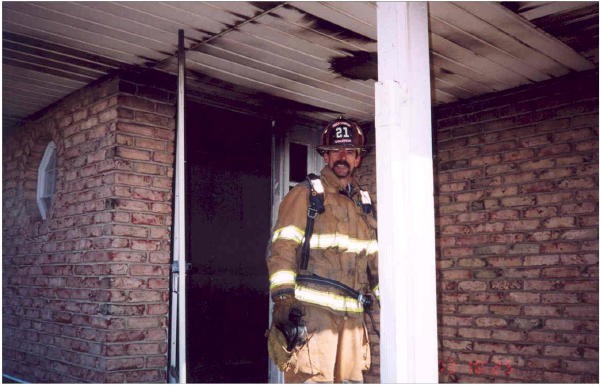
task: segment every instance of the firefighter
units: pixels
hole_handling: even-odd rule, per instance
[[[311,175],[304,184],[299,184],[287,194],[280,206],[278,217],[271,240],[271,247],[267,262],[270,278],[270,291],[274,304],[271,326],[268,337],[269,355],[284,374],[286,383],[341,382],[363,382],[363,372],[370,368],[370,348],[364,315],[378,294],[376,223],[373,209],[368,192],[361,187],[353,175],[366,150],[364,134],[356,122],[341,117],[327,125],[322,134],[321,144],[317,149],[326,162],[320,176]]]

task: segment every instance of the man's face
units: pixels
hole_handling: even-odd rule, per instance
[[[353,148],[349,148],[343,149],[328,150],[324,155],[324,160],[333,171],[338,178],[346,178],[351,176],[355,168],[357,168],[360,164],[361,158],[357,149]]]

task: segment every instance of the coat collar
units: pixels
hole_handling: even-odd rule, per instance
[[[321,177],[324,182],[324,187],[327,192],[332,193],[337,193],[341,191],[347,191],[347,186],[343,184],[340,180],[334,173],[329,166],[325,165],[321,171]],[[353,177],[350,183],[352,187],[351,191],[354,193],[359,191],[359,189]]]

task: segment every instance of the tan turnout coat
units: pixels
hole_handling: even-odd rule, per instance
[[[286,383],[317,382],[340,382],[344,381],[363,382],[362,372],[370,367],[370,352],[368,334],[364,323],[362,303],[335,287],[296,280],[299,274],[313,274],[339,282],[361,293],[374,293],[378,298],[376,223],[372,213],[364,213],[361,204],[361,193],[357,184],[353,185],[350,196],[339,192],[345,188],[327,165],[321,172],[321,181],[324,188],[324,203],[325,211],[316,217],[313,234],[310,241],[310,257],[307,270],[299,273],[300,257],[306,227],[310,188],[307,184],[300,184],[287,194],[280,206],[278,219],[273,234],[270,254],[267,258],[271,293],[274,298],[286,293],[293,294],[295,301],[302,306],[308,333],[308,342],[290,352],[283,348],[286,344],[275,338],[278,331],[271,329],[269,350],[273,360],[285,373]],[[274,323],[285,317],[281,304],[276,303],[273,316]]]

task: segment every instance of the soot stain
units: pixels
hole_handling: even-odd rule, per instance
[[[257,1],[253,1],[248,3],[251,4],[251,5],[262,10],[263,11],[268,11],[282,4],[282,2]]]
[[[332,35],[341,39],[361,43],[375,43],[375,40],[363,35],[323,19],[317,17],[313,15],[305,14],[302,19],[310,28],[324,33],[328,35]]]
[[[345,57],[337,57],[330,59],[329,64],[332,71],[345,77],[358,80],[373,80],[377,81],[377,52],[371,52],[359,51],[343,50],[352,55]]]

